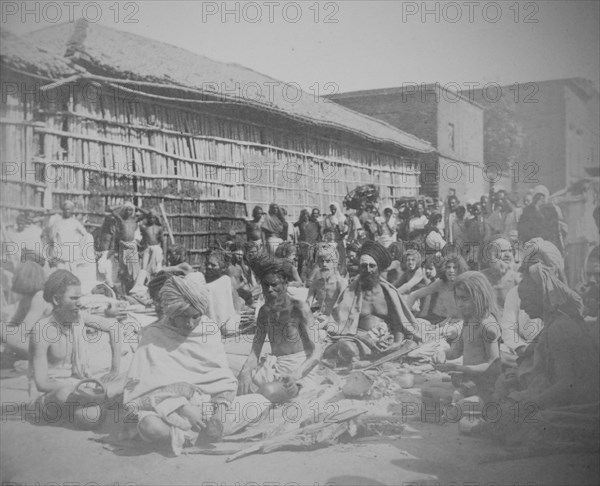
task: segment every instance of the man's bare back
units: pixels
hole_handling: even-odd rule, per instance
[[[155,225],[148,225],[150,226],[142,225],[140,227],[140,231],[144,240],[148,246],[153,246],[162,244],[163,230],[162,226],[153,224]]]

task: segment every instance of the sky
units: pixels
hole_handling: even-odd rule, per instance
[[[343,0],[339,1],[314,0],[293,2],[273,0],[242,2],[200,1],[157,1],[151,0],[114,2],[60,1],[50,2],[1,0],[2,14],[1,27],[20,35],[47,26],[83,17],[101,24],[175,45],[218,61],[238,63],[282,81],[299,83],[304,90],[319,90],[319,94],[399,86],[411,83],[433,83],[466,89],[496,83],[504,85],[570,77],[583,77],[591,80],[598,89],[600,82],[600,1],[464,1],[448,2]]]

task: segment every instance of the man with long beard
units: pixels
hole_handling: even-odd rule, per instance
[[[497,236],[485,244],[482,250],[483,261],[488,263],[489,267],[482,272],[487,278],[491,284],[495,292],[498,306],[501,310],[503,308],[508,291],[519,283],[520,279],[520,275],[516,269],[515,261],[512,244],[508,237],[502,236]]]
[[[320,244],[317,251],[317,263],[319,270],[318,276],[312,283],[309,289],[307,300],[313,312],[318,312],[325,316],[330,316],[334,305],[341,294],[348,284],[347,279],[341,277],[338,268],[339,255],[335,244]]]
[[[335,322],[328,330],[335,342],[326,349],[323,357],[344,362],[372,358],[391,345],[391,341],[400,343],[405,339],[420,340],[415,334],[415,319],[396,288],[381,277],[381,272],[391,265],[391,255],[383,246],[372,241],[366,241],[361,248],[359,254],[359,277],[352,281],[342,293],[332,311],[332,316]]]

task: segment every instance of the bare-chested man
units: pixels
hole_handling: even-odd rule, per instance
[[[337,324],[328,330],[336,341],[323,353],[326,358],[347,362],[361,358],[370,358],[391,345],[391,341],[398,344],[404,339],[418,340],[414,327],[415,319],[396,288],[383,279],[380,275],[391,263],[391,255],[382,245],[369,240],[364,243],[359,252],[359,278],[352,281],[339,298],[331,313]]]
[[[140,223],[140,231],[142,235],[142,245],[144,248],[142,255],[142,268],[151,276],[157,273],[161,270],[163,262],[163,251],[162,247],[163,239],[163,228],[160,223],[160,219],[158,215],[155,211],[150,211],[146,212],[142,210],[145,214],[145,222]]]
[[[309,289],[307,300],[313,312],[318,312],[326,316],[330,316],[334,305],[341,294],[348,285],[348,280],[340,276],[338,265],[339,258],[337,249],[335,244],[319,244],[317,252],[317,263],[319,270],[319,274],[317,278],[313,280]]]
[[[102,416],[97,404],[83,398],[76,392],[79,381],[101,375],[103,382],[109,381],[118,375],[120,363],[120,354],[119,323],[115,320],[94,316],[80,312],[81,283],[77,277],[67,270],[60,269],[51,274],[44,286],[43,298],[54,307],[52,313],[49,317],[40,320],[32,329],[29,344],[31,379],[30,389],[31,407],[40,407],[41,416],[49,415],[53,406],[55,410],[52,415],[59,415],[55,408],[62,410],[61,416],[81,428],[90,429],[100,425]],[[112,353],[111,368],[109,374],[103,374],[102,364],[90,362],[87,348],[89,344],[86,332],[86,326],[109,332]],[[96,410],[88,410],[91,406]]]
[[[132,203],[128,202],[118,209],[115,209],[112,213],[118,222],[116,239],[117,250],[119,257],[119,270],[118,277],[123,287],[123,292],[128,292],[134,285],[140,269],[140,264],[136,236],[136,232],[138,225],[135,215],[135,207]]]
[[[510,289],[517,286],[520,281],[520,275],[516,269],[515,259],[513,247],[511,242],[507,236],[498,235],[486,243],[482,250],[482,259],[484,263],[488,263],[489,267],[482,271],[489,281],[495,292],[498,306],[501,310],[504,306],[507,294]]]
[[[259,206],[255,206],[252,212],[252,219],[246,223],[246,232],[247,240],[252,242],[256,242],[260,246],[262,246],[262,241],[263,236],[261,227],[261,223],[264,215],[263,209]]]
[[[233,286],[240,298],[244,300],[245,304],[250,307],[254,306],[254,302],[260,294],[260,287],[257,282],[254,274],[244,254],[244,244],[236,241],[231,248],[231,257],[227,272],[232,281]]]
[[[291,299],[287,291],[288,282],[293,279],[289,263],[282,260],[268,260],[257,267],[258,276],[262,286],[265,303],[260,309],[257,320],[257,330],[249,356],[239,375],[239,394],[245,394],[257,391],[271,401],[279,402],[291,399],[301,391],[315,385],[314,368],[321,356],[321,348],[316,339],[317,333],[312,315],[306,302]],[[259,365],[259,358],[267,335],[271,346],[272,355],[268,355]]]
[[[74,215],[75,205],[72,201],[68,200],[61,205],[62,214],[51,216],[48,226],[43,232],[43,236],[49,245],[50,255],[50,266],[68,270],[76,274],[78,271],[78,265],[82,262],[83,258],[81,253],[82,241],[88,234],[83,225]]]

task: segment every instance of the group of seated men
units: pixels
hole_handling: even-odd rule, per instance
[[[369,240],[356,249],[358,274],[349,281],[340,274],[336,245],[321,244],[317,249],[316,265],[306,294],[295,270],[293,251],[280,251],[275,258],[263,256],[251,245],[233,249],[234,258],[226,259],[222,252],[213,251],[208,256],[204,274],[194,271],[187,263],[172,267],[156,275],[148,284],[150,295],[154,298],[159,319],[141,331],[138,344],[129,367],[125,370],[121,365],[122,328],[116,320],[87,315],[80,309],[81,281],[68,270],[57,270],[48,277],[43,287],[43,298],[52,308],[51,314],[32,327],[29,336],[30,374],[33,406],[47,407],[52,404],[68,410],[78,426],[86,428],[98,426],[98,415],[89,413],[99,405],[81,390],[82,380],[96,378],[108,386],[119,377],[124,402],[133,406],[137,420],[135,434],[148,441],[169,441],[175,454],[187,443],[194,442],[200,438],[215,440],[241,426],[241,419],[226,413],[243,400],[283,402],[319,383],[315,368],[322,358],[344,363],[375,356],[377,352],[406,340],[422,341],[419,325],[401,292],[381,276],[392,265],[392,255],[380,244]],[[238,312],[256,307],[256,328],[250,353],[236,379],[227,361],[222,336],[238,328],[224,326],[233,309]],[[89,326],[109,333],[112,355],[110,371],[105,375],[95,368],[86,349]],[[498,296],[505,297],[506,272],[494,274],[487,277]],[[271,353],[261,357],[267,337]]]

